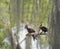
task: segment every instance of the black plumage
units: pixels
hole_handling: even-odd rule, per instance
[[[28,33],[34,33],[36,31],[34,29],[30,28],[28,28],[28,25],[25,25],[26,30],[27,28]]]
[[[43,26],[38,27],[44,32],[47,32],[48,31],[47,27]]]
[[[26,30],[27,28],[28,33],[29,33],[35,33],[35,30],[33,29],[28,27],[28,25],[25,25]],[[32,36],[35,41],[35,37],[34,34]]]
[[[36,36],[33,34],[32,36],[34,41],[36,38]]]

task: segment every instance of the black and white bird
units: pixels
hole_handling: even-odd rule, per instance
[[[48,30],[48,28],[44,26],[42,26],[42,23],[39,27],[39,30],[43,30],[41,31],[44,32],[45,35]]]
[[[25,28],[27,29],[28,33],[35,33],[35,30],[31,28],[30,29],[26,23]]]
[[[30,29],[26,23],[25,27],[30,35],[31,33],[34,40],[35,39],[35,35],[33,34],[35,34],[35,30],[31,28]]]

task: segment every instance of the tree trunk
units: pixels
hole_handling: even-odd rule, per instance
[[[17,40],[17,45],[15,43],[14,40],[16,39],[13,37],[14,34],[12,32],[10,32],[10,35],[11,37],[10,37],[10,40],[11,40],[11,47],[12,47],[12,49],[16,49],[19,48],[20,49],[20,46],[19,45],[18,37],[17,35],[19,31],[19,26],[20,26],[20,0],[10,0],[10,23],[11,23],[11,26],[10,29],[11,29],[11,27],[13,27],[13,23],[15,27],[15,24],[16,24],[17,28],[16,29],[17,29],[16,36],[17,37],[16,41]],[[10,31],[12,31],[10,30]],[[18,47],[16,48],[16,47]],[[17,45],[18,45],[18,46]]]
[[[13,34],[11,29],[7,29],[8,31],[8,35],[10,36],[8,36],[10,40],[9,40],[11,44],[10,49],[15,49],[16,47],[15,41],[14,34]]]
[[[32,45],[31,47],[31,36],[26,36],[26,49],[31,49]]]
[[[51,19],[50,26],[51,26],[50,31],[52,28],[52,33],[51,36],[53,33],[53,37],[50,37],[54,39],[53,40],[52,49],[60,49],[60,0],[54,0],[53,3],[54,3],[53,12]],[[51,42],[52,42],[52,41],[51,40]]]

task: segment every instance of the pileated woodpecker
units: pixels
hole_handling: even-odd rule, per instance
[[[48,28],[44,26],[42,26],[42,23],[39,28],[39,30],[43,30],[41,31],[45,33],[48,31]]]
[[[33,33],[35,33],[35,30],[31,28],[30,29],[26,23],[25,28],[27,29],[28,33],[31,33],[29,34]],[[35,38],[34,34],[32,36],[34,40]]]
[[[26,30],[27,28],[28,33],[34,33],[36,31],[34,29],[30,28],[28,28],[28,25],[25,25]]]

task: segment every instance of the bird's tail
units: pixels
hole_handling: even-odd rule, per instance
[[[34,34],[32,36],[34,41],[36,38]]]

